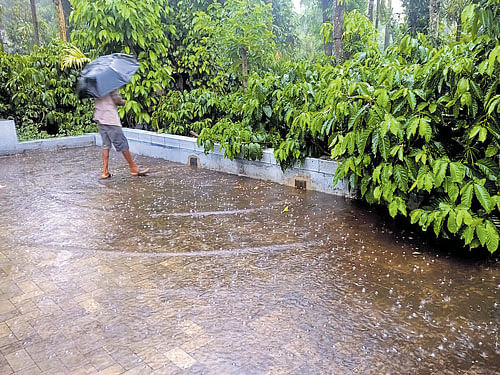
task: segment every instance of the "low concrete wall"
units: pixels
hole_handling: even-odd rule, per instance
[[[0,120],[0,155],[6,155],[13,154],[18,152],[18,141],[14,121],[10,120]]]
[[[138,154],[148,156],[222,172],[240,175],[258,179],[271,181],[281,184],[343,196],[351,196],[344,181],[333,187],[333,178],[337,165],[334,161],[310,158],[306,158],[302,165],[298,165],[283,172],[274,157],[274,149],[267,149],[263,151],[263,158],[258,161],[250,161],[242,159],[230,160],[224,157],[224,153],[216,145],[215,150],[205,155],[203,147],[198,147],[194,138],[165,134],[161,134],[140,130],[123,128],[130,145],[130,152]],[[0,120],[0,155],[4,155],[39,150],[49,150],[53,149],[83,147],[102,144],[99,134],[88,134],[80,136],[55,138],[23,142],[18,142],[14,122],[10,120]]]
[[[17,137],[14,120],[0,120],[0,155],[6,155],[24,152],[40,150],[46,150],[66,148],[86,147],[95,145],[95,134],[87,134],[79,136],[74,136],[53,138],[30,141],[19,142]]]
[[[333,187],[333,178],[337,165],[334,161],[310,158],[306,158],[302,165],[290,168],[283,172],[279,164],[274,157],[274,149],[264,149],[262,159],[258,161],[252,161],[241,159],[230,160],[224,157],[224,153],[216,145],[214,151],[205,154],[204,149],[196,145],[196,139],[189,137],[155,133],[133,129],[123,129],[129,142],[131,152],[138,154],[149,156],[217,171],[240,175],[258,179],[272,181],[278,183],[337,195],[350,196],[345,183],[340,183]],[[100,137],[96,136],[96,144],[100,145]]]

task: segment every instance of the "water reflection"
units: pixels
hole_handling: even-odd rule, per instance
[[[499,367],[500,271],[494,262],[455,259],[422,244],[417,234],[395,233],[378,216],[344,199],[145,158],[141,163],[153,166],[154,173],[146,178],[131,178],[119,158],[112,159],[115,178],[99,184],[99,152],[91,148],[14,156],[0,159],[0,208],[0,259],[3,295],[16,309],[0,313],[1,322],[19,318],[25,302],[33,303],[36,313],[27,320],[42,342],[57,342],[53,350],[77,350],[83,357],[87,349],[106,346],[110,354],[125,348],[137,359],[133,366],[172,366],[194,373],[242,374],[285,373],[296,374],[357,373],[495,373]],[[176,349],[188,354],[195,362],[176,362],[180,356],[160,354]],[[29,340],[24,345],[27,350],[35,345]],[[33,282],[33,290],[26,289],[27,281]]]

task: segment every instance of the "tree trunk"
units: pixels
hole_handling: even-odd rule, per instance
[[[245,48],[241,48],[240,53],[241,51],[242,67],[242,84],[245,90],[246,90],[247,86],[248,72],[248,61],[247,52]]]
[[[332,20],[329,16],[331,13],[331,9],[332,1],[330,0],[321,0],[322,10],[323,23],[332,22]],[[324,44],[324,51],[326,56],[332,56],[333,49],[333,45],[332,42],[328,42]]]
[[[375,29],[378,30],[380,18],[381,12],[381,0],[377,0],[376,5],[375,23]]]
[[[461,16],[460,14],[457,18],[456,23],[457,23],[456,30],[456,40],[457,42],[460,41],[461,36],[462,26]]]
[[[64,14],[66,27],[66,32],[67,40],[70,40],[70,35],[73,28],[70,24],[69,19],[69,17],[73,9],[69,0],[62,0],[62,6]]]
[[[37,17],[35,0],[30,0],[31,11],[32,15],[32,19],[34,30],[34,45],[40,46],[39,28],[38,23]]]
[[[59,27],[59,31],[60,39],[64,41],[67,41],[66,28],[66,23],[62,4],[62,0],[54,0],[57,10],[58,21]]]
[[[409,0],[408,19],[410,34],[413,37],[415,37],[417,33],[417,18],[415,2],[420,1],[418,0]]]
[[[369,0],[368,12],[368,16],[369,20],[373,23],[374,19],[373,18],[374,2],[374,0]]]
[[[176,86],[179,91],[184,91],[184,80],[181,74],[178,74],[176,81]]]
[[[430,0],[429,3],[429,20],[430,34],[433,38],[437,39],[439,31],[439,27],[440,5],[440,0]]]
[[[388,48],[390,44],[390,31],[392,20],[392,0],[388,0],[387,14],[385,27],[384,44],[384,49]]]
[[[343,34],[344,12],[345,8],[344,4],[344,0],[336,0],[335,10],[334,17],[334,32],[335,52],[335,56],[337,60],[337,63],[341,63],[344,61],[343,46]]]

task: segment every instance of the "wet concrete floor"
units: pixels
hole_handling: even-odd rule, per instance
[[[500,266],[491,260],[463,260],[425,244],[413,233],[395,233],[378,215],[341,198],[137,156],[139,163],[152,167],[153,173],[145,178],[130,177],[121,156],[112,152],[111,169],[115,176],[104,182],[99,182],[100,150],[89,148],[27,154],[0,158],[0,374],[266,374],[500,374]]]

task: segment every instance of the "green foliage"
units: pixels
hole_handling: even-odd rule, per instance
[[[353,12],[346,13],[344,21],[344,52],[345,56],[352,56],[357,53],[368,50],[377,49],[377,32],[370,20],[356,10],[352,11]]]
[[[270,30],[272,23],[272,11],[270,6],[256,0],[227,0],[223,5],[215,3],[208,7],[207,12],[200,11],[193,20],[193,28],[195,32],[206,36],[203,41],[209,55],[214,56],[221,71],[238,76],[243,81],[245,73],[242,69],[243,55],[247,55],[249,71],[259,71],[265,69],[269,63],[271,54],[275,46],[273,35]]]
[[[64,46],[55,43],[43,48],[37,48],[29,55],[10,55],[0,52],[0,118],[11,118],[15,120],[19,137],[23,140],[56,135],[74,135],[95,130],[95,125],[91,122],[92,111],[91,102],[81,102],[77,97],[74,90],[78,74],[75,70],[61,68],[61,56]]]
[[[382,53],[375,45],[357,54],[341,66],[299,63],[283,64],[272,73],[261,76],[253,75],[247,91],[229,95],[226,103],[217,109],[218,118],[211,122],[207,117],[198,142],[211,150],[215,142],[220,142],[228,157],[238,156],[238,146],[246,142],[255,142],[250,135],[275,134],[261,146],[274,145],[276,158],[284,168],[307,156],[319,156],[329,149],[332,158],[341,162],[336,172],[336,180],[346,179],[368,203],[386,205],[391,216],[404,215],[424,230],[431,229],[438,237],[462,239],[464,244],[472,248],[482,246],[493,252],[498,249],[499,234],[500,136],[500,95],[499,91],[500,55],[496,22],[498,2],[491,2],[481,8],[474,6],[464,13],[466,41],[436,49],[421,35],[416,39],[405,37],[395,46]]]
[[[99,55],[121,52],[135,55],[140,63],[140,68],[130,83],[122,90],[122,94],[126,100],[126,105],[120,108],[120,113],[129,124],[150,122],[152,109],[158,102],[160,94],[172,84],[172,66],[168,56],[170,44],[169,36],[174,35],[176,31],[171,22],[170,9],[166,0],[161,0],[152,2],[144,0],[122,0],[118,1],[96,0],[72,0],[74,10],[70,18],[77,28],[72,32],[72,41],[84,51],[90,51],[92,57]]]
[[[5,52],[12,53],[20,53],[24,54],[28,53],[32,50],[34,41],[34,35],[31,11],[30,6],[30,2],[26,0],[0,0],[0,32],[3,31],[2,40],[4,44]],[[57,33],[57,24],[54,3],[50,0],[38,0],[36,4],[38,23],[40,35],[40,42],[42,46],[48,45]]]
[[[259,159],[264,148],[273,147],[275,157],[284,169],[309,156],[318,157],[326,155],[340,162],[334,178],[346,181],[366,202],[385,206],[391,216],[406,215],[411,222],[444,238],[457,238],[472,249],[481,246],[494,253],[498,248],[500,227],[500,49],[500,0],[482,0],[465,8],[462,14],[463,32],[461,40],[437,49],[421,33],[414,38],[407,36],[385,51],[378,49],[374,27],[358,12],[346,13],[344,40],[350,59],[341,65],[333,66],[331,60],[291,61],[280,59],[274,44],[271,7],[255,0],[234,0],[210,4],[200,0],[174,1],[175,17],[164,0],[157,2],[122,0],[116,2],[75,0],[73,19],[79,26],[72,36],[79,47],[93,55],[122,51],[136,54],[141,64],[140,72],[124,90],[128,105],[121,111],[129,124],[149,122],[157,131],[186,135],[196,134],[207,152],[219,147],[227,158]],[[89,103],[78,102],[72,91],[77,72],[61,69],[59,57],[61,46],[51,46],[51,50],[37,50],[30,56],[2,56],[0,64],[0,116],[13,116],[21,126],[20,133],[27,135],[41,131],[53,134],[79,131],[90,125],[91,108]],[[241,70],[244,55],[249,60],[249,76]],[[173,76],[179,90],[174,92]],[[239,83],[247,78],[246,88]]]

